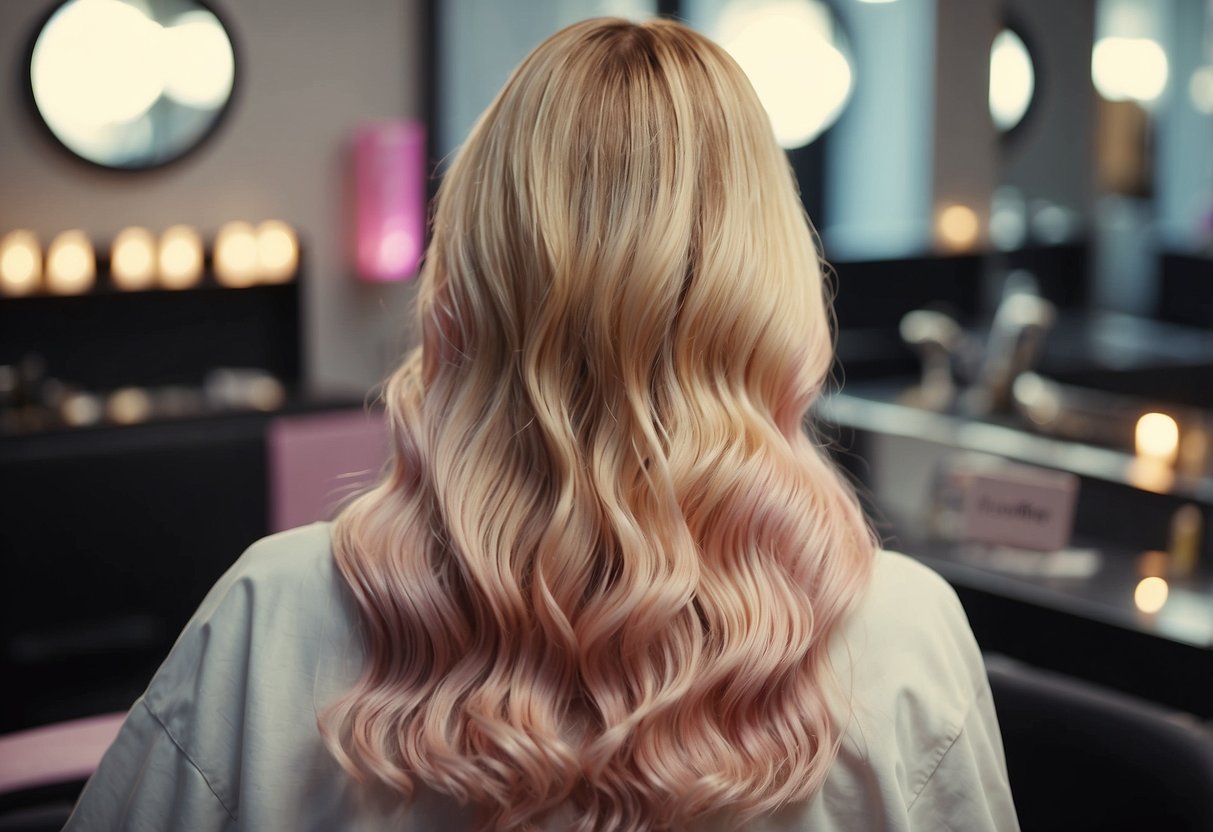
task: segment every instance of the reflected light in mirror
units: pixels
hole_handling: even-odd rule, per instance
[[[850,61],[836,45],[835,24],[830,9],[818,0],[772,0],[760,3],[732,3],[721,18],[715,37],[744,70],[768,113],[777,141],[785,148],[797,148],[808,144],[836,121],[849,99],[854,84]]]
[[[1132,457],[1126,469],[1126,477],[1130,484],[1143,490],[1161,494],[1167,494],[1175,483],[1175,469],[1167,462],[1161,459],[1152,457]]]
[[[111,250],[111,278],[117,287],[126,291],[137,291],[151,288],[155,284],[156,274],[156,247],[155,238],[149,230],[139,227],[129,227],[124,229],[115,237]]]
[[[1137,421],[1135,431],[1135,450],[1139,457],[1155,459],[1169,463],[1174,462],[1177,454],[1179,439],[1179,428],[1174,418],[1162,413],[1152,412],[1142,415]]]
[[[216,278],[220,284],[230,288],[243,288],[251,286],[258,280],[258,249],[256,237],[252,226],[246,222],[235,221],[224,224],[220,229],[216,238],[214,250],[214,268]]]
[[[995,37],[991,48],[990,65],[989,107],[994,123],[999,130],[1006,131],[1016,126],[1023,118],[1032,100],[1035,82],[1034,70],[1030,55],[1022,39],[1012,29],[1003,29]]]
[[[201,278],[203,267],[202,241],[194,229],[185,225],[177,225],[165,230],[161,236],[158,255],[158,271],[159,283],[162,287],[170,289],[183,289],[195,286]]]
[[[198,109],[212,109],[222,106],[231,94],[235,72],[235,61],[231,44],[223,27],[212,13],[200,10],[184,13],[163,30],[163,47],[166,53],[176,56],[174,61],[165,61],[165,92],[178,102]]]
[[[1021,247],[1026,239],[1028,226],[1026,201],[1022,192],[1013,186],[1004,185],[996,189],[991,200],[991,211],[989,225],[989,235],[992,243],[1001,250],[1012,250]]]
[[[42,253],[37,237],[31,230],[15,230],[5,235],[0,241],[0,294],[11,296],[23,296],[36,292],[41,283],[42,273]]]
[[[114,391],[107,399],[105,409],[109,419],[119,424],[135,424],[147,420],[152,413],[152,402],[147,392],[140,388],[128,387]]]
[[[31,60],[31,80],[37,105],[53,130],[71,135],[79,130],[132,121],[147,111],[164,90],[164,58],[160,27],[135,6],[116,0],[83,0],[65,5],[53,15],[35,45]]]
[[[96,274],[96,260],[92,243],[82,230],[69,230],[61,233],[54,238],[48,247],[45,268],[45,278],[47,289],[52,293],[64,295],[78,294],[88,290],[94,285]]]
[[[1161,610],[1166,603],[1169,592],[1168,584],[1162,577],[1151,576],[1143,579],[1138,583],[1134,592],[1134,603],[1142,613],[1153,614]]]
[[[267,220],[258,226],[256,232],[257,257],[260,276],[263,281],[269,283],[280,283],[289,281],[296,271],[298,264],[298,241],[294,230],[284,222],[273,220]]]
[[[1202,114],[1213,115],[1213,65],[1207,65],[1196,68],[1189,81],[1189,95],[1193,107]]]
[[[60,404],[59,415],[68,426],[78,427],[95,424],[102,418],[104,411],[101,400],[95,395],[81,392],[69,393]]]
[[[937,215],[936,224],[937,235],[946,248],[953,251],[966,251],[972,249],[978,241],[980,230],[979,218],[973,209],[964,205],[954,204],[942,208]]]
[[[1110,101],[1134,100],[1143,103],[1150,103],[1159,97],[1165,88],[1168,76],[1168,60],[1165,52],[1157,42],[1149,38],[1108,37],[1097,40],[1092,53],[1092,80],[1100,95]]]

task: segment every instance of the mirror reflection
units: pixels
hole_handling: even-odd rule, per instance
[[[197,145],[214,126],[231,98],[235,77],[235,56],[227,30],[211,10],[190,0],[70,0],[54,11],[38,35],[31,54],[29,82],[36,108],[50,131],[70,152],[99,165],[115,168],[147,168],[171,162]]]

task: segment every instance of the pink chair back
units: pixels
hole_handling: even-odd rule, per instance
[[[116,737],[127,713],[113,713],[59,723],[0,736],[0,794],[9,794],[23,790],[87,779],[97,767],[104,753]]]
[[[270,422],[267,438],[271,530],[275,532],[331,518],[343,501],[377,478],[388,453],[388,438],[383,412],[358,410],[281,417]]]

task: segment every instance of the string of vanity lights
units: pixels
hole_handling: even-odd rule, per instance
[[[87,233],[74,228],[57,234],[43,252],[38,236],[28,229],[12,230],[0,238],[0,296],[19,297],[39,294],[76,295],[90,292],[97,286],[99,265],[109,267],[105,271],[113,288],[123,291],[180,290],[200,286],[206,273],[206,254],[202,237],[191,225],[173,225],[157,236],[144,227],[127,227],[117,234],[111,242],[108,261],[100,260]],[[297,234],[291,226],[279,220],[267,220],[256,226],[242,221],[228,222],[221,227],[213,240],[211,264],[215,282],[222,287],[237,288],[290,282],[298,272],[299,246]]]

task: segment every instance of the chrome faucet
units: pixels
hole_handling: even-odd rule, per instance
[[[942,411],[957,405],[964,414],[979,415],[1010,412],[1013,408],[1012,388],[1017,377],[1032,370],[1038,359],[1046,337],[1056,319],[1056,307],[1035,292],[1035,280],[1025,273],[1012,273],[995,315],[987,341],[974,371],[969,372],[965,355],[974,347],[971,339],[954,319],[940,312],[929,310],[914,310],[903,317],[899,328],[902,339],[915,350],[922,362],[920,384],[905,397],[908,402],[927,409]],[[959,391],[956,381],[957,373],[968,385],[966,390]]]

